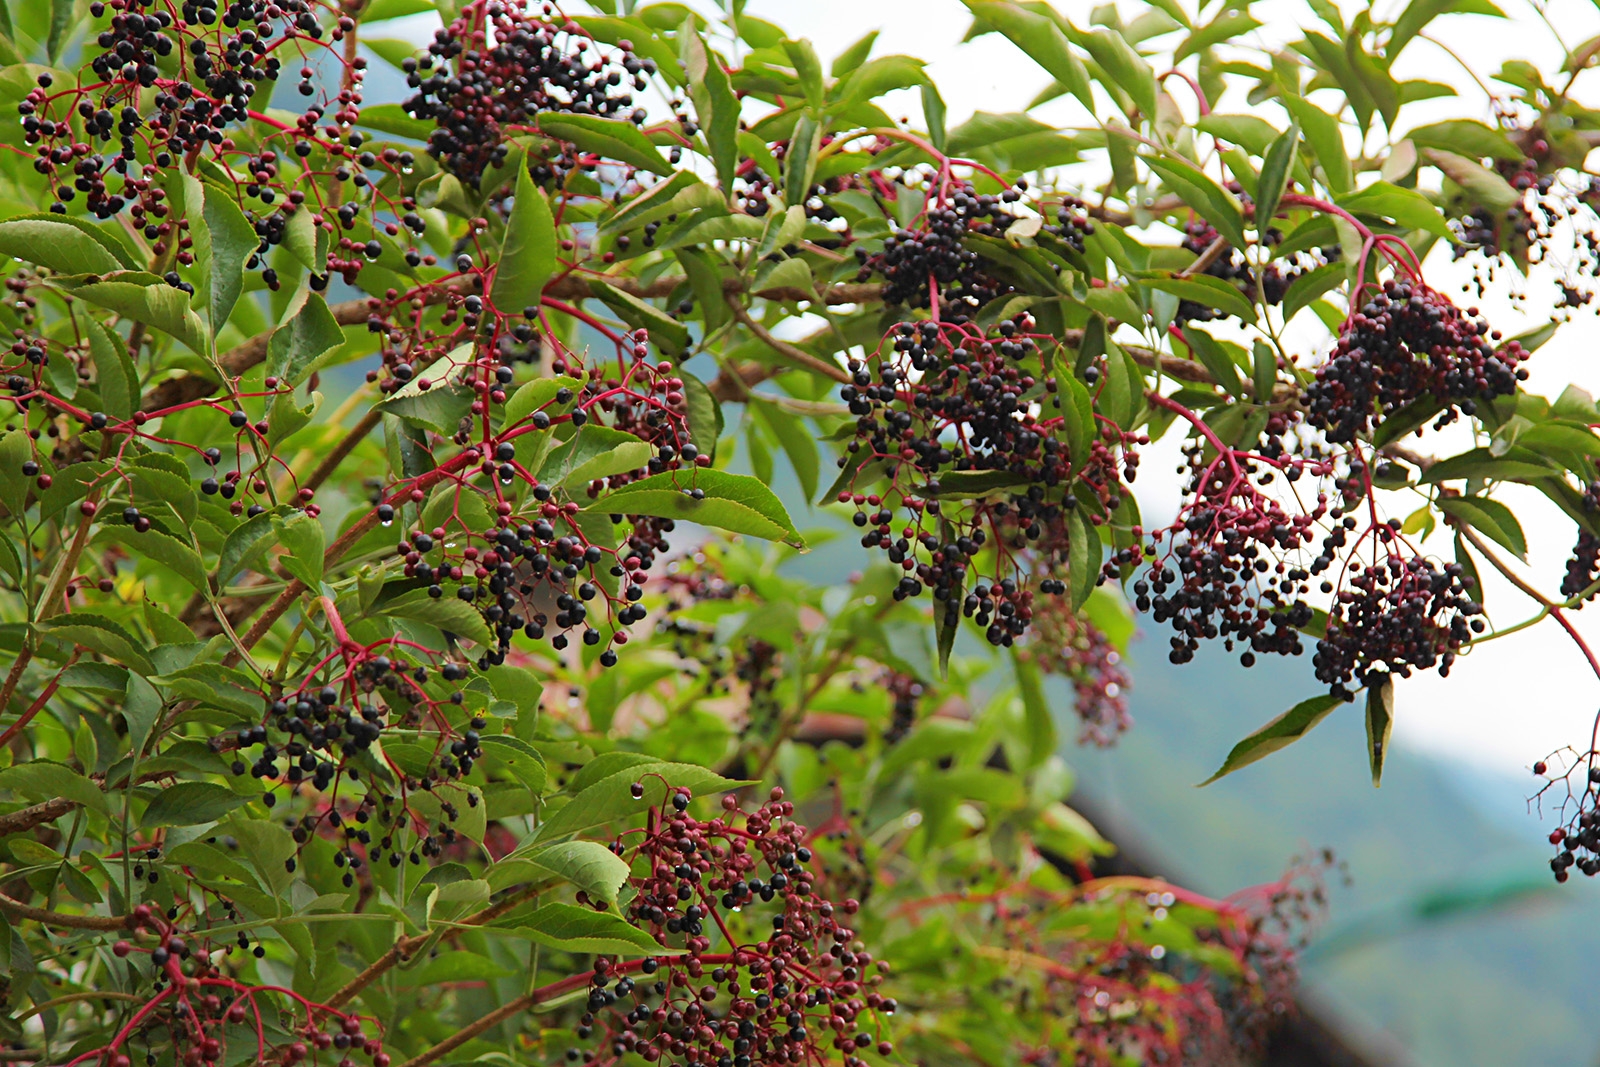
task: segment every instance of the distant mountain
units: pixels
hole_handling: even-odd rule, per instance
[[[1247,671],[1218,649],[1181,668],[1168,665],[1152,640],[1133,651],[1132,731],[1113,750],[1073,749],[1067,753],[1086,801],[1168,865],[1168,876],[1216,896],[1277,876],[1293,854],[1328,845],[1348,864],[1353,886],[1334,890],[1332,914],[1303,969],[1309,995],[1356,1025],[1399,1042],[1419,1067],[1502,1067],[1513,1064],[1592,1065],[1600,1061],[1592,1018],[1600,965],[1600,887],[1584,879],[1559,888],[1550,879],[1537,821],[1521,819],[1520,785],[1400,749],[1391,752],[1379,791],[1370,785],[1360,704],[1338,710],[1301,742],[1202,790],[1194,786],[1214,771],[1235,741],[1315,690],[1307,660],[1264,662]],[[1061,686],[1056,704],[1069,708],[1071,695]]]

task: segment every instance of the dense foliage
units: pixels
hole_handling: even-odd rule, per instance
[[[1110,744],[1128,725],[1123,658],[1138,611],[1176,664],[1217,641],[1241,660],[1305,654],[1325,688],[1236,745],[1219,774],[1267,756],[1362,694],[1374,782],[1381,775],[1397,678],[1450,666],[1475,643],[1549,617],[1585,648],[1566,616],[1600,591],[1600,409],[1581,390],[1530,396],[1524,363],[1595,291],[1600,188],[1582,169],[1600,119],[1570,95],[1600,45],[1574,48],[1555,88],[1525,61],[1496,71],[1491,106],[1419,128],[1407,106],[1454,90],[1392,73],[1437,16],[1499,14],[1487,0],[1415,0],[1390,21],[1312,0],[1320,22],[1263,51],[1249,0],[1128,3],[1079,25],[1041,3],[969,0],[975,34],[1003,34],[1053,80],[1035,103],[1087,114],[1078,128],[984,111],[953,127],[921,60],[873,53],[875,34],[830,61],[736,3],[712,20],[678,5],[282,0],[1,3],[0,249],[8,258],[0,461],[0,855],[5,1059],[46,1064],[423,1064],[472,1060],[706,1065],[1222,1063],[1248,1057],[1291,1004],[1294,950],[1322,906],[1322,862],[1222,902],[1149,879],[1094,877],[1107,844],[1071,807],[1047,678],[1070,682],[1082,740]],[[1437,241],[1534,307],[1556,264],[1550,325],[1516,338],[1425,281],[1422,263]],[[1545,595],[1509,562],[1527,546],[1497,490],[1533,485],[1578,525],[1574,559]],[[1565,800],[1553,871],[1600,871],[1595,753],[1586,747],[1535,768]],[[1142,448],[1181,439],[1182,498],[1172,521],[1146,522],[1135,490]],[[1478,576],[1491,566],[1539,603],[1535,618],[1487,620]],[[795,556],[845,530],[861,544],[828,584],[799,578]],[[444,19],[425,49],[383,36],[385,21],[435,9]],[[775,490],[794,488],[835,525],[803,533]]]

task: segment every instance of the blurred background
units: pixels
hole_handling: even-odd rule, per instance
[[[1332,848],[1350,881],[1333,878],[1331,915],[1302,961],[1308,1022],[1325,1028],[1325,1057],[1285,1050],[1270,1062],[1448,1067],[1600,1064],[1591,1013],[1600,972],[1600,888],[1585,879],[1557,888],[1549,876],[1544,836],[1553,822],[1530,807],[1533,762],[1566,745],[1587,742],[1600,701],[1600,685],[1558,629],[1539,627],[1481,647],[1459,662],[1449,681],[1419,676],[1398,687],[1395,741],[1379,791],[1370,784],[1359,705],[1337,712],[1302,742],[1213,785],[1197,790],[1237,740],[1316,690],[1307,659],[1263,663],[1248,672],[1215,649],[1182,668],[1168,666],[1160,637],[1134,643],[1129,659],[1134,727],[1113,749],[1064,749],[1080,780],[1077,802],[1141,869],[1218,897],[1278,877],[1295,857]],[[813,41],[825,62],[870,31],[880,32],[873,54],[907,53],[925,60],[947,103],[952,128],[977,111],[1020,111],[1049,79],[997,35],[961,43],[972,20],[958,0],[749,0],[744,9]],[[1493,73],[1513,57],[1554,72],[1565,50],[1600,35],[1600,0],[1497,0],[1507,17],[1443,16],[1403,55],[1398,74],[1451,84],[1460,95],[1416,107],[1416,124],[1455,116],[1492,120]],[[1553,397],[1570,381],[1600,394],[1595,323],[1581,316],[1536,354],[1529,389]],[[1573,526],[1530,489],[1519,511],[1531,545],[1525,573],[1538,585],[1555,588],[1573,539]],[[1540,325],[1549,314],[1550,277],[1530,278],[1527,303],[1477,301],[1496,326],[1513,335]],[[1256,0],[1260,47],[1276,48],[1316,18],[1302,0]],[[1151,526],[1176,509],[1173,467],[1157,447],[1141,469],[1141,502]],[[841,579],[865,558],[852,537],[790,564],[816,582]],[[1491,573],[1485,600],[1501,626],[1532,614],[1532,604]],[[368,102],[398,101],[408,94],[398,71],[369,52]],[[428,12],[376,24],[371,35],[424,43],[440,22]],[[848,524],[802,500],[797,485],[779,485],[799,527],[849,529]],[[1424,267],[1435,288],[1454,293],[1472,274],[1438,246]],[[1080,24],[1112,17],[1088,1],[1056,0],[1057,8]],[[1069,100],[1040,109],[1041,118],[1068,126],[1088,121]],[[1052,691],[1064,739],[1076,734],[1069,686]],[[325,376],[325,391],[360,381],[365,364],[351,364]],[[1600,605],[1575,616],[1589,640],[1600,640]],[[1485,11],[1486,0],[1433,0],[1442,10]],[[916,121],[920,102],[908,91],[888,106]],[[1600,72],[1574,94],[1600,106]],[[1380,16],[1391,17],[1407,0],[1376,0]],[[1419,450],[1445,452],[1452,444],[1423,437]],[[1327,350],[1327,337],[1306,337],[1308,355]],[[1224,100],[1214,111],[1249,111],[1244,100]],[[1475,68],[1483,84],[1466,74],[1456,57]],[[1367,5],[1345,0],[1347,17]],[[730,431],[740,414],[727,408]]]

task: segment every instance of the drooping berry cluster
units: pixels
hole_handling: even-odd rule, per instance
[[[436,123],[427,149],[465,183],[477,188],[486,168],[501,164],[507,152],[506,139],[518,128],[533,128],[538,113],[551,111],[643,122],[644,110],[635,107],[633,93],[645,90],[655,62],[634,56],[627,41],[606,50],[548,3],[533,5],[520,0],[496,0],[485,7],[477,5],[438,32],[421,62],[407,61],[407,83],[418,92],[401,105],[414,117]]]
[[[965,245],[967,235],[1001,237],[1019,219],[1011,205],[1018,203],[1028,185],[1023,181],[997,195],[977,192],[971,182],[961,182],[949,193],[941,181],[935,198],[915,224],[899,230],[885,240],[881,250],[875,253],[858,246],[855,255],[861,264],[858,279],[864,282],[876,274],[885,278],[883,298],[887,304],[927,309],[935,295],[947,314],[969,314],[1012,287],[994,276],[981,255]],[[1057,222],[1040,228],[1081,252],[1084,236],[1094,230],[1077,201],[1067,201],[1056,208]]]
[[[861,946],[848,922],[859,906],[853,898],[836,903],[822,895],[806,828],[792,821],[793,807],[776,788],[757,810],[745,812],[733,796],[724,798],[721,816],[702,820],[690,814],[690,793],[675,788],[660,806],[650,808],[645,829],[617,840],[611,848],[635,868],[626,917],[667,948],[680,949],[682,954],[596,961],[584,1013],[576,1030],[579,1041],[598,1040],[604,1048],[635,1053],[647,1062],[748,1067],[827,1061],[863,1067],[868,1049],[886,1057],[893,1051],[872,1018],[893,1013],[896,1004],[876,991],[886,967]],[[644,797],[647,786],[636,784],[634,795]]]
[[[1305,395],[1307,422],[1326,431],[1330,441],[1349,442],[1409,403],[1427,398],[1444,408],[1434,425],[1446,425],[1462,413],[1473,414],[1479,403],[1512,394],[1528,372],[1518,365],[1529,355],[1516,340],[1493,346],[1500,338],[1472,307],[1465,312],[1421,282],[1391,280],[1350,315],[1331,355],[1319,368]]]
[[[1580,528],[1571,559],[1567,563],[1560,590],[1563,597],[1570,599],[1585,593],[1600,579],[1600,539],[1584,528]],[[1583,506],[1586,513],[1594,514],[1600,511],[1600,480],[1587,486],[1583,495]],[[1585,600],[1592,599],[1595,594],[1590,592]],[[1577,603],[1574,607],[1581,607],[1583,603]]]
[[[1042,671],[1066,678],[1074,688],[1074,711],[1080,723],[1078,742],[1109,747],[1133,724],[1128,709],[1129,676],[1115,645],[1083,612],[1071,612],[1061,598],[1049,598],[1047,608],[1034,610],[1034,635],[1029,643],[1030,653]]]
[[[114,942],[111,954],[126,961],[148,958],[148,967],[129,966],[134,988],[148,987],[149,998],[108,1044],[84,1051],[68,1061],[68,1066],[131,1067],[134,1055],[142,1050],[145,1062],[155,1062],[159,1050],[181,1067],[203,1067],[240,1058],[242,1045],[260,1062],[328,1067],[336,1063],[351,1067],[361,1058],[374,1067],[390,1067],[381,1036],[372,1035],[362,1017],[317,1002],[281,986],[247,983],[230,976],[212,958],[212,951],[203,934],[194,946],[174,923],[181,913],[175,904],[164,918],[147,903],[133,908],[134,939]],[[239,918],[230,901],[220,900],[229,918]]]
[[[1485,628],[1481,607],[1473,598],[1462,567],[1454,562],[1440,566],[1417,554],[1407,559],[1396,552],[1373,566],[1350,565],[1349,574],[1330,606],[1326,634],[1318,643],[1313,663],[1317,679],[1335,688],[1348,687],[1354,680],[1366,681],[1372,671],[1379,670],[1404,678],[1414,670],[1437,669],[1446,676],[1459,649]]]
[[[869,362],[851,361],[852,382],[840,394],[858,420],[839,466],[857,474],[847,478],[836,499],[855,506],[854,524],[865,529],[862,546],[880,550],[907,572],[893,595],[900,600],[930,590],[943,611],[975,618],[993,644],[1008,645],[1027,630],[1033,595],[1017,562],[1019,555],[1060,553],[1067,547],[1063,511],[1081,506],[1103,513],[1115,512],[1125,491],[1118,475],[1131,479],[1137,467],[1130,436],[1092,434],[1086,455],[1071,456],[1064,440],[1059,382],[1047,374],[1029,319],[1001,323],[991,336],[968,326],[930,322],[899,324]],[[887,474],[893,483],[892,494],[860,492],[853,487]],[[969,588],[969,572],[979,556],[992,561],[993,567]],[[1037,591],[1058,596],[1066,586],[1048,578]],[[896,533],[894,498],[906,511],[907,524]]]
[[[668,518],[640,515],[592,516],[580,504],[652,475],[682,472],[681,493],[702,500],[693,472],[709,462],[690,436],[684,383],[669,361],[648,362],[647,334],[639,331],[618,343],[620,373],[608,378],[598,366],[585,371],[575,355],[564,355],[553,368],[558,376],[574,370],[583,377],[531,383],[527,388],[548,386],[530,411],[483,437],[468,421],[456,435],[461,470],[437,524],[420,526],[395,547],[406,576],[422,580],[430,597],[454,596],[477,607],[499,644],[482,655],[480,667],[502,662],[518,630],[534,641],[548,637],[553,649],[565,649],[574,630],[586,645],[627,642],[626,627],[645,618],[643,582],[676,525]],[[518,351],[490,346],[465,363],[452,363],[441,383],[482,392],[481,413],[505,403]],[[519,461],[518,438],[561,422],[578,429],[572,440],[531,471]],[[649,445],[638,467],[615,469],[572,485],[587,461],[623,442]],[[398,514],[392,502],[377,508],[385,522]],[[617,654],[608,647],[599,658],[604,666],[615,664]],[[618,524],[627,527],[626,539],[618,545],[611,535]],[[484,490],[468,485],[475,476],[489,481]],[[605,608],[605,616],[591,616],[592,601]],[[480,526],[474,515],[488,515],[491,526]],[[438,377],[416,379],[432,388]],[[596,449],[584,450],[590,439],[598,440]],[[408,364],[396,376],[411,376]],[[599,428],[586,438],[583,427]]]
[[[1156,547],[1165,541],[1169,547],[1133,585],[1136,606],[1174,629],[1169,658],[1174,664],[1192,661],[1201,641],[1221,638],[1227,651],[1240,650],[1241,663],[1249,667],[1260,654],[1298,655],[1302,650],[1299,631],[1314,614],[1306,600],[1312,575],[1328,565],[1323,559],[1307,563],[1299,558],[1315,539],[1319,521],[1330,512],[1325,494],[1318,493],[1313,503],[1290,511],[1280,500],[1261,491],[1256,482],[1280,479],[1290,488],[1306,473],[1325,473],[1326,462],[1298,456],[1282,459],[1226,448],[1219,451],[1213,442],[1197,439],[1185,452],[1189,472],[1188,499],[1172,526],[1153,535]]]

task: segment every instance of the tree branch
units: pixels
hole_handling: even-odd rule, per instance
[[[0,911],[19,918],[39,922],[45,925],[64,928],[112,931],[130,930],[133,926],[133,916],[102,917],[65,914],[32,907],[0,893]]]

